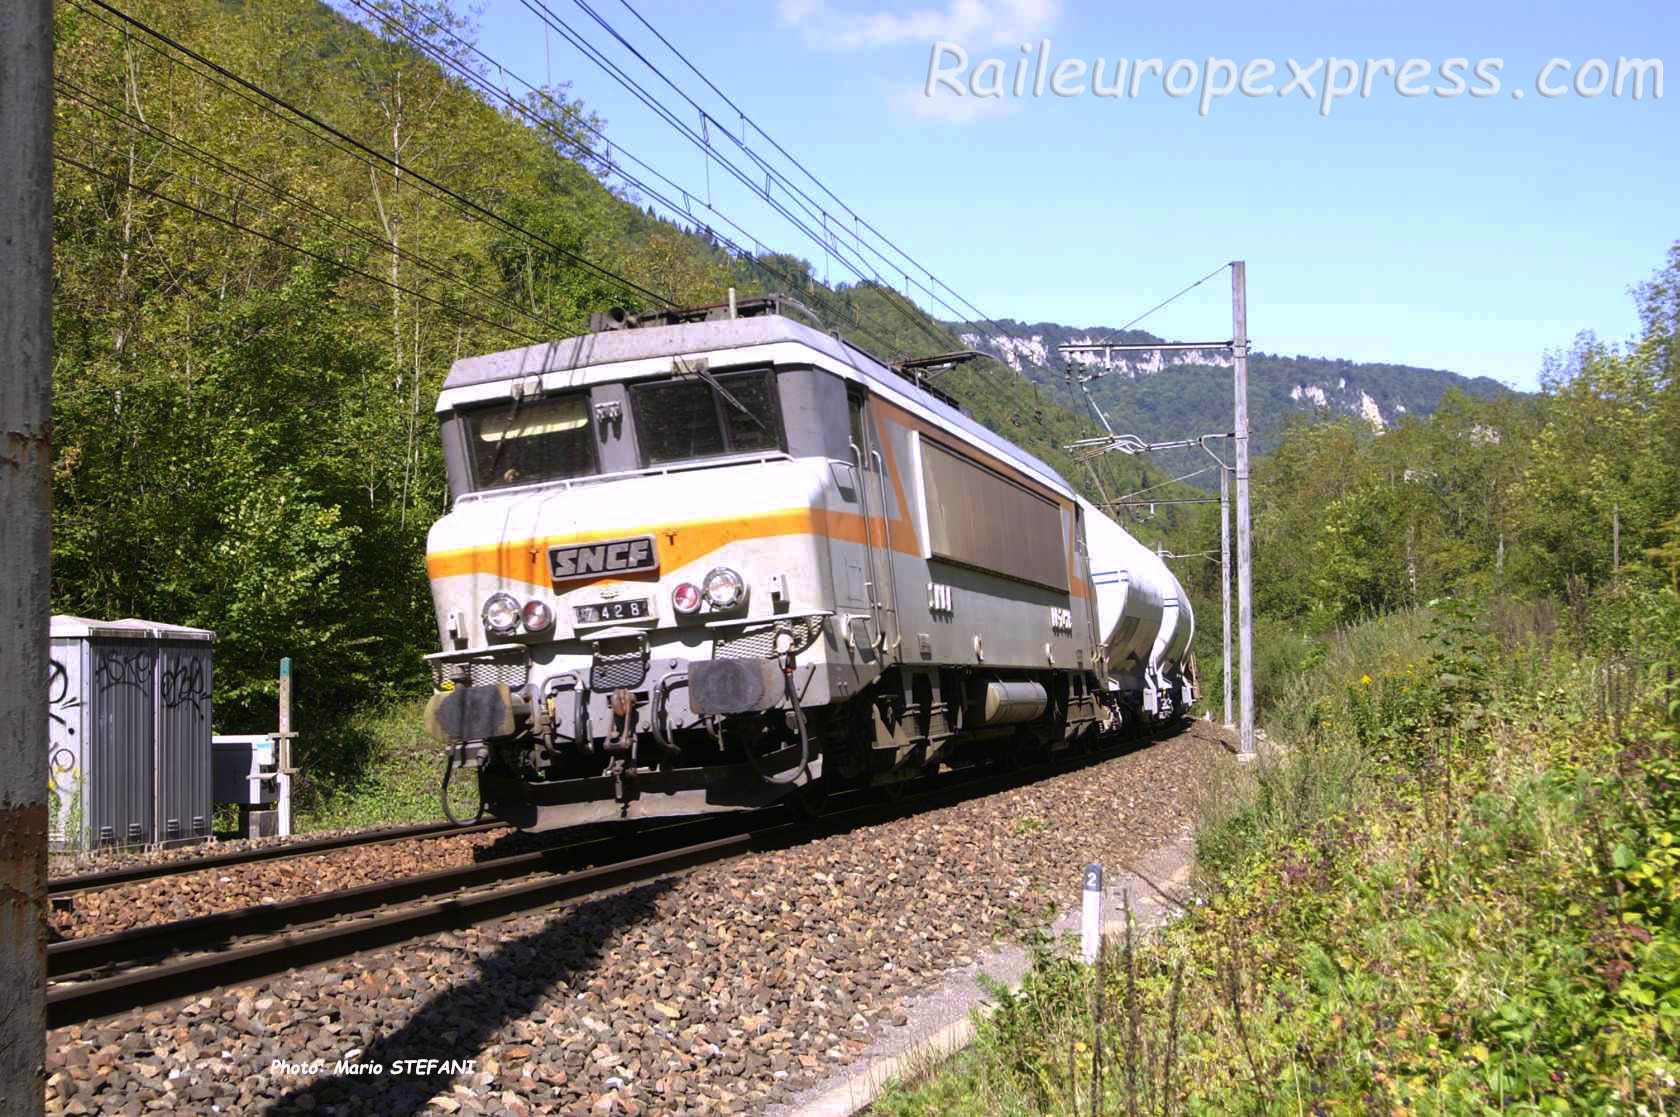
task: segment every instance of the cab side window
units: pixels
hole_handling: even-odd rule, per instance
[[[864,393],[854,388],[848,391],[848,398],[850,418],[850,438],[861,467],[874,472],[874,465],[870,450],[873,440],[867,437],[865,411],[866,397]]]

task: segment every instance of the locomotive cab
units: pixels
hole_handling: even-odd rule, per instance
[[[428,563],[443,651],[428,658],[437,689],[428,710],[428,728],[452,745],[453,762],[481,765],[480,786],[493,813],[525,826],[766,805],[821,777],[823,756],[814,721],[839,697],[859,692],[879,673],[879,616],[850,584],[846,549],[885,541],[870,481],[863,395],[789,348],[720,345],[706,352],[687,351],[670,327],[595,335],[584,365],[574,342],[518,353],[541,371],[505,367],[501,354],[456,365],[438,405],[454,507],[429,533]],[[668,352],[613,361],[613,341],[626,353]]]

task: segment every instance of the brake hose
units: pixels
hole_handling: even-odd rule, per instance
[[[456,763],[453,749],[451,749],[446,760],[446,768],[441,786],[440,799],[443,812],[448,821],[455,825],[460,826],[475,824],[482,820],[486,805],[480,789],[477,811],[470,822],[464,822],[457,818],[452,811],[448,797],[452,774],[456,767]]]
[[[764,772],[750,746],[744,749],[750,765],[764,782],[776,785],[788,785],[796,783],[803,776],[809,776],[809,745],[805,721],[793,681],[791,654],[788,663],[783,666],[785,691],[795,717],[800,745],[800,758],[798,766],[790,775],[782,776],[771,775]]]

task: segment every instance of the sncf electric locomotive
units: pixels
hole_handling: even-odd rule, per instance
[[[1166,566],[1047,466],[974,421],[936,391],[846,342],[789,316],[781,299],[597,321],[585,336],[457,361],[437,403],[453,507],[430,531],[427,562],[443,650],[428,658],[436,686],[427,726],[448,745],[450,767],[475,766],[488,810],[517,825],[544,828],[606,819],[756,807],[838,786],[895,783],[945,763],[1006,762],[1183,714],[1195,697],[1191,606]]]

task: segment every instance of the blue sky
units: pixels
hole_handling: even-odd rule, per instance
[[[1251,334],[1263,350],[1437,366],[1533,388],[1543,355],[1586,329],[1619,341],[1638,326],[1628,288],[1651,275],[1680,231],[1680,5],[1620,0],[1595,3],[1346,3],[1149,5],[1040,0],[936,0],[889,8],[868,0],[731,0],[705,5],[629,0],[715,83],[851,207],[990,316],[1117,326],[1229,258],[1248,260]],[[1049,40],[1048,61],[1106,59],[1108,84],[1116,59],[1274,61],[1274,88],[1289,80],[1288,60],[1500,59],[1497,95],[1400,97],[1389,74],[1373,73],[1372,96],[1338,98],[1320,115],[1324,70],[1313,75],[1314,98],[1224,96],[1199,115],[1197,92],[1174,100],[1150,74],[1135,97],[923,95],[934,41],[957,42],[970,56],[961,84],[988,58],[999,59],[1010,80],[1023,45]],[[807,257],[838,281],[852,276],[597,68],[517,0],[489,0],[480,18],[481,47],[521,77],[561,81],[604,118],[614,142],[704,196],[709,173],[712,203],[766,244]],[[1568,60],[1546,80],[1565,90],[1588,59],[1661,59],[1664,97],[1614,95],[1541,97],[1535,83],[1547,59]],[[1142,323],[1163,336],[1202,339],[1229,335],[1228,284],[1220,277]],[[723,123],[737,118],[615,0],[587,2]],[[571,0],[543,2],[674,106],[679,99]]]

